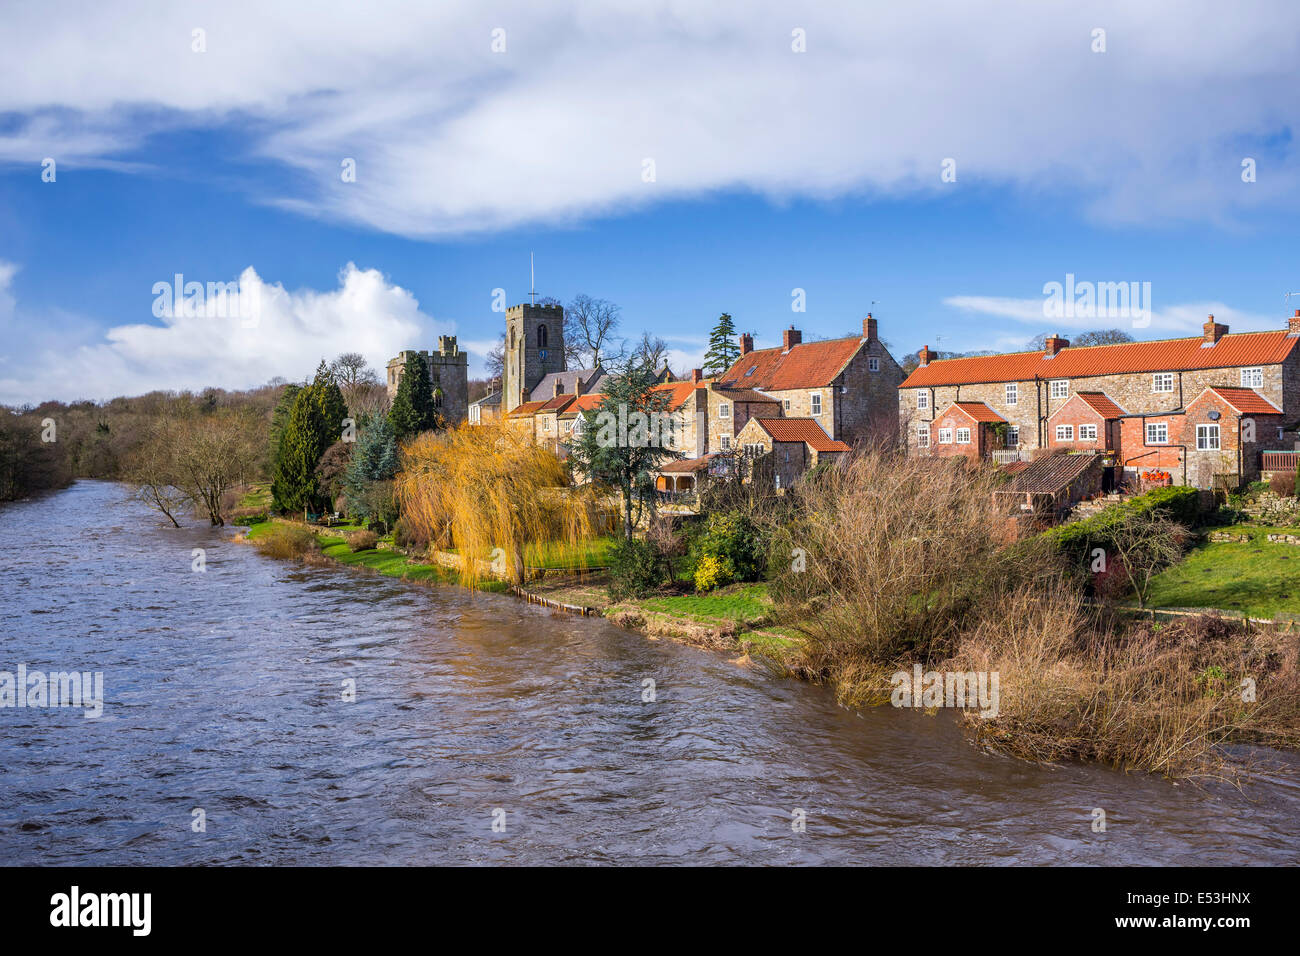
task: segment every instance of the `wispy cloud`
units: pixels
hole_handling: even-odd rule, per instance
[[[774,198],[951,193],[990,184],[1064,195],[1089,216],[1114,222],[1231,218],[1237,211],[1295,203],[1296,167],[1290,131],[1300,125],[1300,58],[1294,54],[1300,7],[1280,0],[1235,7],[1208,0],[1117,0],[1074,6],[945,0],[880,7],[842,1],[798,9],[774,2],[503,3],[488,9],[470,0],[425,5],[376,1],[362,8],[336,0],[275,3],[271,18],[263,0],[231,0],[221,5],[87,2],[62,4],[57,15],[38,5],[9,5],[0,41],[7,82],[0,89],[0,112],[19,119],[0,130],[0,160],[37,163],[43,156],[149,162],[149,137],[179,126],[230,127],[248,138],[250,151],[297,173],[290,188],[256,198],[311,215],[413,236],[436,236],[580,219],[719,190],[751,190]],[[1257,182],[1243,183],[1239,165],[1247,155],[1258,161]],[[955,160],[956,183],[939,180],[944,160]],[[356,182],[341,180],[343,160],[356,160]],[[1106,52],[1094,52],[1093,29],[1106,29]],[[203,52],[195,52],[194,30],[203,30]]]
[[[1284,323],[1277,317],[1248,312],[1217,301],[1185,303],[1150,309],[1149,323],[1138,324],[1132,318],[1091,315],[1052,316],[1045,309],[1046,296],[1038,298],[1021,298],[960,295],[944,298],[943,304],[963,312],[998,318],[1032,326],[1038,331],[1094,330],[1118,328],[1140,339],[1181,334],[1197,334],[1209,314],[1213,314],[1217,321],[1228,324],[1233,331],[1252,331],[1277,328]],[[1016,341],[1015,336],[1003,334],[999,341]]]

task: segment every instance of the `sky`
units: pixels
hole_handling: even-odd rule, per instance
[[[13,405],[302,378],[341,351],[362,351],[377,369],[402,348],[434,348],[438,334],[456,334],[475,375],[504,324],[493,303],[527,301],[533,256],[538,294],[568,301],[581,292],[620,304],[626,338],[648,330],[666,340],[678,371],[700,365],[709,329],[724,310],[763,348],[793,324],[808,339],[858,333],[869,310],[897,359],[926,345],[948,351],[1018,349],[1041,332],[1121,327],[1139,339],[1195,334],[1209,312],[1236,331],[1279,327],[1300,304],[1299,172],[1293,132],[1300,117],[1300,3],[1280,2],[967,3],[564,2],[536,3],[135,2],[26,4],[0,0],[0,402]],[[1149,316],[1045,315],[1048,286],[1136,281]],[[183,283],[240,283],[243,310],[213,299],[190,311],[165,299],[179,274]]]

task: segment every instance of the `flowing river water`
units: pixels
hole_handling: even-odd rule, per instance
[[[0,860],[7,864],[367,864],[444,863],[1293,864],[1300,861],[1300,789],[1284,774],[1257,777],[1240,790],[1224,785],[1201,786],[1083,766],[1045,767],[982,752],[965,741],[951,717],[879,708],[859,713],[840,708],[827,690],[743,666],[722,655],[646,638],[601,620],[560,616],[509,597],[274,561],[204,525],[174,530],[112,483],[82,481],[62,492],[0,508],[1,671],[102,671],[104,714],[95,720],[74,709],[0,708]],[[1106,832],[1093,832],[1094,808],[1106,811]],[[194,548],[205,550],[206,571],[194,572]],[[791,826],[795,809],[807,814],[804,833]],[[642,701],[645,680],[654,680],[656,701]],[[356,702],[343,701],[346,680],[355,680]]]

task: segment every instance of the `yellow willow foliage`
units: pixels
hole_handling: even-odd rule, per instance
[[[396,489],[404,520],[416,531],[427,535],[432,547],[458,549],[464,581],[472,586],[487,572],[481,564],[498,547],[504,554],[504,570],[516,584],[523,580],[525,546],[534,543],[558,542],[577,551],[581,541],[593,537],[595,510],[589,490],[569,487],[566,467],[554,454],[502,424],[494,423],[419,434],[403,448],[403,469],[396,479]]]

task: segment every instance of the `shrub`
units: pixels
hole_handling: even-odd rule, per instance
[[[1270,478],[1269,487],[1273,494],[1283,497],[1296,497],[1296,472],[1274,472]]]
[[[611,599],[615,601],[646,596],[658,587],[664,578],[664,565],[663,558],[651,542],[637,538],[627,539],[620,537],[608,551],[609,584],[608,589]]]
[[[271,557],[283,559],[302,559],[319,550],[319,544],[313,531],[304,525],[289,523],[277,523],[265,536],[258,539],[255,543],[260,552]]]
[[[726,557],[722,557],[712,554],[705,554],[698,560],[695,567],[693,580],[697,591],[707,591],[730,583],[735,579],[734,570],[730,562]]]
[[[420,552],[426,552],[430,543],[428,536],[421,529],[404,518],[399,518],[394,525],[393,545],[399,549]]]
[[[1160,487],[1107,508],[1093,517],[1059,526],[1044,533],[1043,537],[1074,562],[1084,562],[1095,548],[1112,549],[1112,532],[1133,517],[1161,517],[1189,526],[1197,523],[1200,511],[1200,494],[1196,488],[1185,486]]]
[[[265,509],[257,507],[234,508],[229,514],[230,524],[242,526],[249,526],[269,520]]]
[[[764,567],[767,542],[764,534],[744,512],[733,511],[726,513],[710,515],[692,544],[695,583],[698,590],[707,590],[733,581],[753,581],[759,577]]]
[[[372,530],[359,530],[345,534],[345,541],[353,553],[376,548],[378,537]]]

